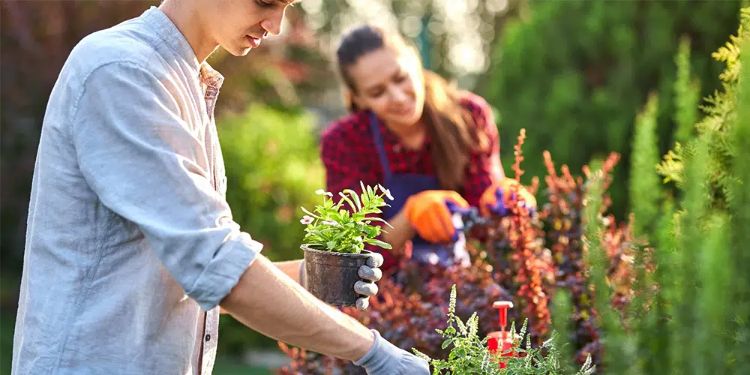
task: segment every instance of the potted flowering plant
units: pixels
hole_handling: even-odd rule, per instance
[[[389,244],[378,239],[382,229],[378,223],[391,227],[388,223],[377,215],[382,213],[381,207],[387,206],[386,199],[394,200],[389,191],[380,185],[373,187],[361,184],[361,195],[350,189],[340,192],[338,201],[334,203],[333,194],[321,189],[315,192],[322,197],[322,202],[311,211],[301,207],[305,214],[300,221],[306,226],[302,247],[305,261],[306,288],[314,295],[327,303],[338,306],[353,306],[359,296],[354,291],[354,284],[360,279],[358,273],[359,268],[366,263],[370,253],[364,250],[367,244],[388,249],[392,248]]]

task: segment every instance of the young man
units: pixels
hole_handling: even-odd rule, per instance
[[[216,348],[219,305],[247,326],[285,342],[356,362],[372,374],[429,373],[426,362],[392,345],[347,316],[317,300],[296,283],[300,262],[274,265],[260,254],[261,246],[235,224],[225,200],[226,182],[212,111],[223,78],[203,61],[219,46],[240,57],[259,45],[266,34],[277,34],[288,0],[168,0],[137,18],[87,37],[72,51],[51,94],[44,121],[32,188],[25,258],[13,352],[13,374],[207,374],[211,372]],[[360,274],[368,280],[378,280],[380,259],[375,259]],[[368,295],[377,293],[373,283],[363,283],[358,291]]]

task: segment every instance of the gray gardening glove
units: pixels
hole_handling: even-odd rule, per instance
[[[370,257],[367,259],[366,264],[360,267],[358,271],[359,277],[363,279],[355,283],[354,288],[355,292],[365,296],[357,299],[356,306],[358,310],[366,310],[369,306],[369,298],[376,295],[378,292],[378,288],[375,282],[379,281],[382,276],[382,272],[379,267],[383,265],[384,259],[381,254],[372,252],[374,253],[369,253]]]
[[[374,283],[382,278],[382,272],[379,267],[383,264],[384,260],[381,254],[375,253],[369,253],[369,257],[364,265],[359,268],[358,273],[359,277],[363,279],[356,282],[354,286],[354,291],[358,294],[365,296],[356,300],[356,308],[360,310],[366,310],[369,306],[369,298],[376,295],[378,292],[378,286]],[[304,260],[300,264],[300,281],[303,287],[306,287],[306,280]]]
[[[395,346],[381,337],[377,330],[372,330],[375,340],[375,342],[368,352],[353,364],[363,367],[369,375],[398,375],[402,374],[415,375],[429,375],[429,365],[425,360]]]

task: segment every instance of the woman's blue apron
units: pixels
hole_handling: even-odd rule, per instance
[[[385,149],[378,118],[370,111],[370,129],[383,172],[384,184],[395,200],[389,202],[390,206],[384,209],[384,218],[388,220],[397,214],[402,208],[409,197],[425,190],[441,190],[438,179],[434,176],[412,173],[392,173]],[[449,244],[439,244],[431,243],[416,235],[412,240],[412,250],[411,259],[417,262],[429,264],[439,264],[445,266],[457,263],[468,264],[469,259],[465,247],[465,240],[462,232],[458,229],[458,240]],[[385,261],[384,268],[389,268],[395,262],[395,258],[390,254],[384,252]],[[454,225],[459,229],[462,225],[460,216],[454,216]]]

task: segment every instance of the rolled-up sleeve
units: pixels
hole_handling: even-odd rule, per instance
[[[200,129],[191,129],[181,114],[189,107],[188,98],[179,96],[185,90],[168,78],[159,78],[138,65],[121,62],[98,67],[87,79],[81,95],[71,113],[71,135],[82,174],[103,205],[112,211],[137,225],[144,235],[150,247],[182,288],[206,310],[213,308],[230,292],[246,269],[258,255],[263,246],[242,231],[233,220],[229,206],[223,196],[216,191],[204,140],[205,132]]]

